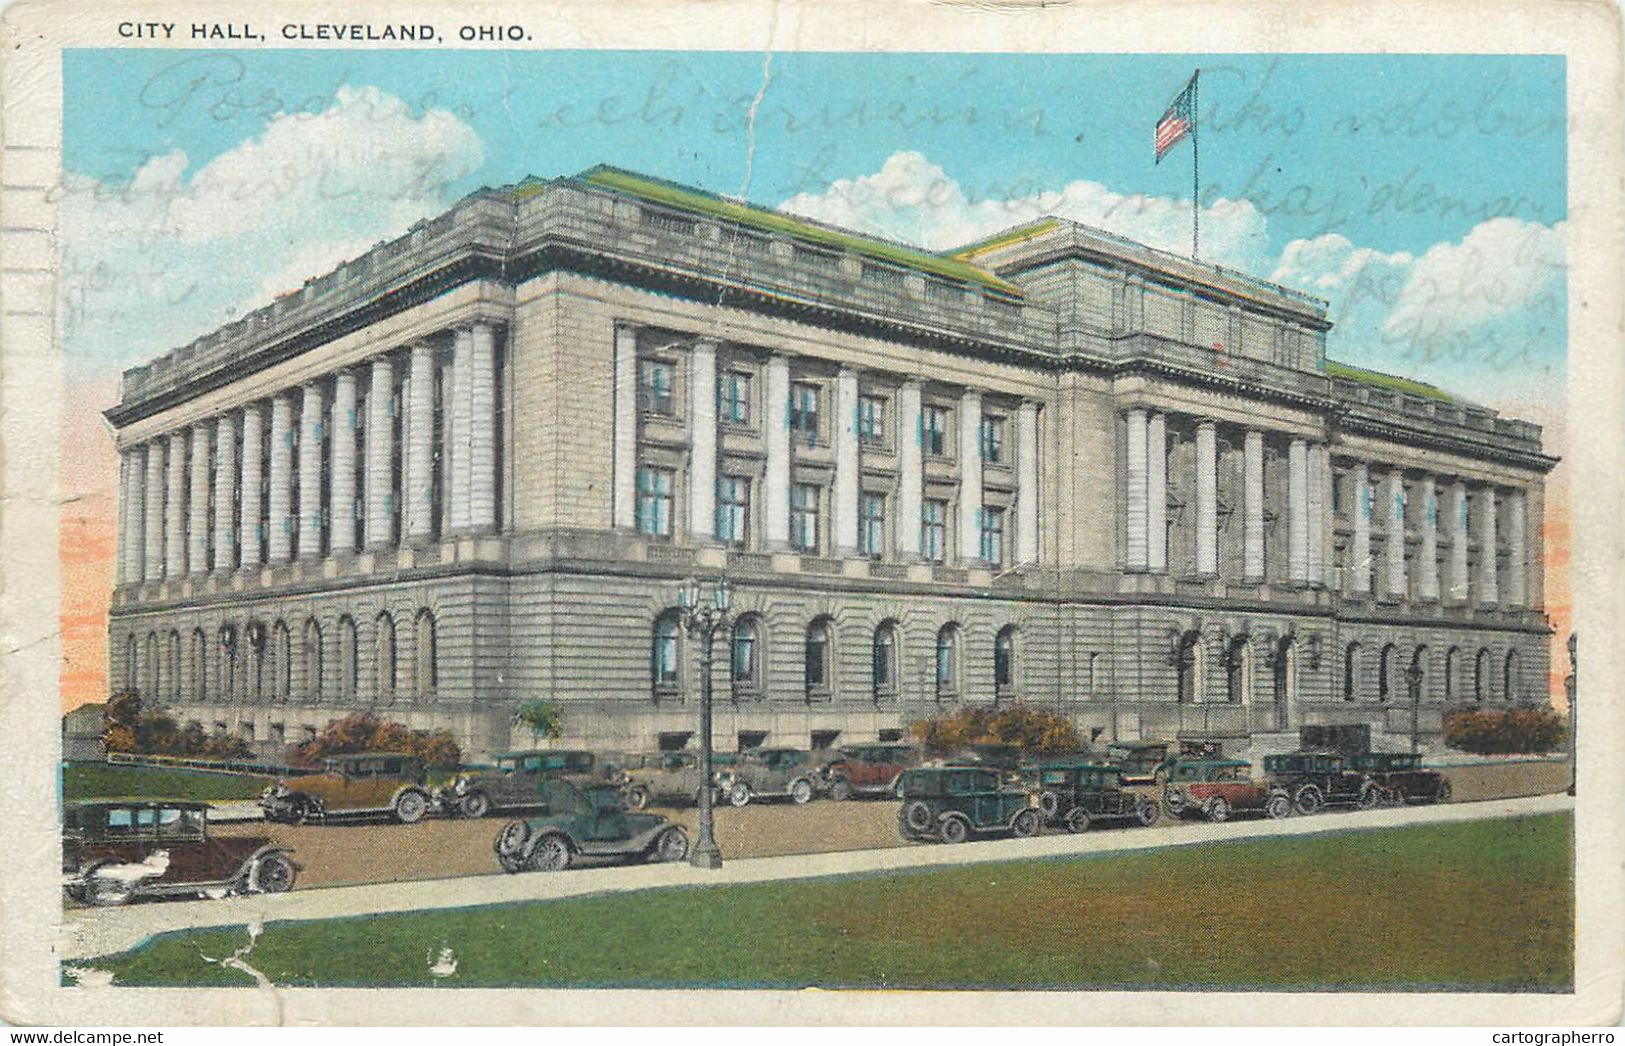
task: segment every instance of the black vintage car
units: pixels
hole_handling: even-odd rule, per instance
[[[1448,801],[1451,795],[1451,787],[1448,780],[1438,771],[1422,768],[1420,755],[1412,753],[1367,753],[1349,757],[1349,768],[1368,774],[1383,790],[1387,799],[1395,803],[1440,803]]]
[[[1005,786],[999,770],[977,766],[951,765],[911,769],[902,775],[898,789],[902,804],[899,814],[899,835],[907,841],[938,839],[947,843],[962,843],[975,834],[1009,834],[1020,838],[1035,835],[1041,827],[1039,813],[1031,807],[1026,790]]]
[[[1295,810],[1302,815],[1314,814],[1327,805],[1356,806],[1364,810],[1379,806],[1384,800],[1384,791],[1368,774],[1348,767],[1343,756],[1328,752],[1297,752],[1264,756],[1264,770],[1270,785],[1286,792],[1291,798]]]
[[[498,754],[494,770],[461,772],[448,786],[437,791],[436,797],[443,811],[465,818],[479,818],[492,811],[533,809],[543,805],[540,784],[544,776],[569,775],[586,777],[596,774],[597,762],[593,752],[579,750],[526,750]]]
[[[1153,797],[1124,790],[1123,770],[1115,766],[1062,760],[1036,763],[1032,769],[1037,774],[1039,812],[1048,825],[1063,825],[1073,832],[1082,832],[1101,822],[1124,823],[1148,827],[1155,824],[1160,814],[1160,803]]]
[[[540,786],[547,813],[507,824],[497,835],[493,847],[503,871],[562,871],[581,857],[628,862],[682,861],[688,854],[689,844],[685,830],[661,815],[626,811],[619,786],[560,777],[543,778]]]

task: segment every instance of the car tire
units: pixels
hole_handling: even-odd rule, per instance
[[[1166,787],[1163,792],[1162,801],[1170,816],[1177,817],[1181,816],[1186,805],[1186,798],[1184,792],[1176,787]]]
[[[803,778],[792,783],[789,792],[790,800],[796,805],[804,805],[812,799],[814,794],[814,789],[810,781]]]
[[[1452,794],[1452,788],[1447,778],[1440,781],[1436,796],[1435,803],[1445,803],[1450,801]]]
[[[1081,807],[1076,807],[1067,813],[1065,820],[1066,826],[1071,833],[1080,834],[1088,831],[1092,824],[1092,820],[1086,810]]]
[[[909,829],[917,834],[929,831],[933,822],[933,814],[929,804],[922,800],[915,800],[907,805],[902,811],[901,820]]]
[[[1221,796],[1214,796],[1204,805],[1204,814],[1211,823],[1223,823],[1229,820],[1231,810],[1228,801]]]
[[[950,816],[941,823],[940,834],[943,842],[951,844],[963,843],[968,840],[970,833],[969,824],[960,816]]]
[[[746,806],[750,803],[752,796],[749,786],[741,782],[737,782],[729,788],[726,796],[728,803],[732,806],[738,808]]]
[[[689,853],[689,842],[687,834],[681,826],[673,825],[661,832],[650,852],[650,860],[662,863],[676,863],[685,860]]]
[[[1267,816],[1272,819],[1279,820],[1290,817],[1293,811],[1293,805],[1290,797],[1283,793],[1274,793],[1267,799],[1264,809]]]
[[[625,801],[628,808],[635,811],[644,809],[649,805],[650,795],[647,787],[640,785],[634,785],[625,790]]]
[[[548,833],[541,838],[532,849],[526,862],[526,867],[533,871],[553,872],[566,870],[572,861],[573,853],[568,840],[558,833]]]
[[[287,822],[296,825],[305,825],[316,816],[314,807],[311,801],[303,796],[295,796],[290,799]]]
[[[1362,810],[1371,810],[1383,805],[1388,794],[1384,788],[1374,784],[1367,784],[1361,791],[1357,803],[1358,808]]]
[[[258,892],[269,894],[283,893],[292,889],[297,875],[297,870],[292,860],[284,854],[272,853],[261,858],[251,876]]]
[[[1134,817],[1136,823],[1143,827],[1153,827],[1160,818],[1161,810],[1161,805],[1154,800],[1142,798],[1136,802]]]
[[[457,811],[459,816],[465,819],[479,819],[486,815],[490,810],[491,805],[488,796],[482,792],[471,792],[463,797],[458,804]]]
[[[393,804],[393,813],[397,821],[404,825],[416,824],[425,817],[429,808],[429,798],[423,793],[415,789],[408,789],[398,795]]]
[[[838,777],[830,784],[829,796],[832,801],[842,802],[852,799],[852,786],[849,780],[843,777]]]
[[[1320,789],[1315,784],[1305,784],[1298,789],[1293,798],[1293,804],[1295,809],[1300,815],[1309,816],[1318,812],[1324,807],[1324,797]]]
[[[1027,838],[1037,835],[1041,826],[1038,811],[1029,808],[1018,812],[1013,819],[1011,825],[1012,835],[1017,838]]]
[[[1060,796],[1052,790],[1046,790],[1039,795],[1037,806],[1039,811],[1046,821],[1053,822],[1060,812],[1061,803]]]
[[[122,882],[118,880],[91,876],[86,880],[84,888],[84,899],[88,904],[100,907],[111,907],[124,905],[130,901],[134,891],[133,884]]]

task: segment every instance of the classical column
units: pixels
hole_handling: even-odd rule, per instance
[[[176,578],[187,573],[186,511],[187,473],[186,465],[188,433],[182,431],[170,434],[168,438],[167,482],[165,521],[165,577]]]
[[[229,412],[219,416],[214,423],[214,534],[211,569],[218,573],[230,572],[236,565],[237,525],[236,521],[237,457],[237,431],[235,415]]]
[[[909,380],[899,388],[897,400],[897,423],[896,438],[899,468],[896,519],[894,530],[897,552],[904,557],[917,558],[921,551],[919,543],[923,501],[922,426],[921,410],[922,390],[919,381]]]
[[[1402,471],[1396,467],[1388,471],[1384,485],[1383,497],[1386,514],[1385,528],[1387,537],[1384,553],[1384,593],[1391,598],[1399,598],[1407,595],[1407,583],[1405,553],[1405,497]]]
[[[1326,448],[1320,444],[1312,444],[1306,450],[1306,491],[1307,513],[1305,560],[1306,581],[1313,586],[1325,585],[1325,537],[1326,493],[1329,480]]]
[[[1499,601],[1497,573],[1497,556],[1496,493],[1494,487],[1487,485],[1481,488],[1475,500],[1478,510],[1479,580],[1478,603],[1485,605],[1495,604]]]
[[[1417,519],[1420,535],[1417,568],[1417,595],[1420,600],[1436,602],[1439,596],[1438,549],[1438,498],[1436,477],[1430,473],[1422,477],[1420,490],[1421,506]]]
[[[1245,435],[1243,449],[1243,573],[1246,580],[1255,582],[1263,580],[1265,563],[1264,546],[1264,476],[1263,433],[1257,430],[1248,430]]]
[[[435,507],[433,500],[433,457],[435,358],[433,347],[426,342],[419,342],[411,348],[405,437],[408,484],[405,492],[407,519],[407,541],[415,543],[427,542],[433,538]]]
[[[959,484],[958,519],[959,555],[962,562],[976,561],[981,556],[980,544],[983,501],[981,438],[982,405],[980,392],[967,389],[960,397],[957,413],[958,427],[958,462]]]
[[[393,366],[389,357],[379,357],[371,362],[364,454],[365,547],[370,550],[387,548],[392,544],[393,434],[392,416],[393,382]]]
[[[297,473],[299,513],[296,556],[301,559],[316,559],[322,555],[322,527],[321,478],[324,401],[323,391],[318,384],[311,382],[301,386],[300,397]]]
[[[209,530],[211,466],[210,460],[211,426],[208,422],[197,422],[191,428],[190,482],[188,496],[188,549],[187,560],[189,572],[195,574],[208,573],[209,567],[210,534]]]
[[[1371,526],[1373,510],[1368,466],[1363,462],[1355,465],[1351,471],[1353,515],[1353,533],[1348,567],[1352,573],[1348,589],[1353,593],[1362,595],[1370,593],[1372,577],[1371,548]]]
[[[331,443],[329,495],[330,549],[333,554],[353,552],[355,545],[356,515],[356,430],[358,422],[357,411],[357,379],[354,371],[344,370],[335,374],[331,421]]]
[[[1510,607],[1523,607],[1527,600],[1526,493],[1519,488],[1508,493],[1507,525],[1508,563],[1504,596],[1504,604]]]
[[[496,522],[496,356],[494,327],[485,323],[477,323],[472,327],[470,396],[469,477],[469,526],[476,531],[488,532],[494,529]]]
[[[636,490],[638,415],[637,388],[637,338],[635,328],[617,324],[613,336],[612,502],[612,527],[632,531],[636,526]],[[768,404],[771,412],[773,402],[769,397]],[[771,427],[768,438],[772,440]]]
[[[1460,603],[1469,598],[1469,545],[1468,526],[1469,504],[1465,481],[1458,479],[1451,486],[1448,509],[1451,540],[1451,546],[1448,564],[1448,581],[1447,596],[1450,601]]]
[[[1160,413],[1153,413],[1148,417],[1146,445],[1147,565],[1150,572],[1161,573],[1167,570],[1167,480],[1166,417]]]
[[[789,548],[790,439],[788,417],[789,393],[789,363],[784,356],[775,354],[767,362],[764,389],[764,433],[767,455],[763,492],[767,547],[774,549]]]
[[[1195,523],[1196,573],[1205,577],[1218,574],[1217,548],[1217,452],[1215,423],[1209,420],[1202,420],[1197,423],[1195,450]]]
[[[833,551],[837,555],[855,555],[857,548],[858,506],[861,470],[857,424],[858,402],[858,374],[851,367],[842,367],[836,376],[833,418],[835,465],[831,514]]]
[[[473,349],[473,335],[470,329],[457,329],[453,336],[452,373],[450,404],[447,413],[450,428],[449,461],[445,467],[450,508],[449,516],[451,529],[460,534],[470,526],[470,439],[472,423],[471,377]]]
[[[256,402],[244,408],[242,418],[241,492],[239,533],[240,565],[245,568],[256,567],[263,561],[264,536],[260,527],[261,509],[261,481],[263,468],[262,443],[263,406]]]
[[[1288,464],[1288,578],[1294,582],[1307,582],[1308,503],[1307,496],[1307,442],[1302,439],[1292,439],[1289,445]]]
[[[272,401],[268,499],[269,514],[267,542],[268,546],[267,560],[273,564],[286,563],[291,558],[294,521],[292,517],[293,444],[294,440],[292,401],[289,392],[276,394]]]
[[[131,446],[120,453],[120,510],[118,567],[120,584],[130,584],[140,581],[142,576],[141,546],[144,509],[142,502],[142,484],[144,464],[141,448]]]
[[[1039,501],[1040,497],[1038,425],[1039,421],[1039,405],[1028,400],[1022,403],[1017,414],[1017,432],[1016,555],[1012,562],[1023,563],[1037,563],[1040,559],[1039,536]]]
[[[691,346],[688,391],[689,434],[690,438],[688,535],[691,540],[708,541],[714,537],[717,457],[716,378],[716,344],[712,341],[700,338]]]
[[[158,437],[147,443],[145,449],[144,518],[144,575],[147,580],[158,580],[163,577],[165,563],[164,534],[165,472],[164,463],[165,441]]]
[[[1126,417],[1125,494],[1124,498],[1126,526],[1125,541],[1125,567],[1130,570],[1146,570],[1148,565],[1147,526],[1147,416],[1142,408],[1128,410]]]

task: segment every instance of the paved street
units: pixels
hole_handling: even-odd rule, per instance
[[[1241,821],[1218,825],[1190,821],[1162,830],[1108,829],[1081,835],[1056,834],[1021,840],[995,840],[954,846],[916,845],[751,858],[738,857],[725,831],[721,845],[735,856],[719,872],[703,872],[684,864],[579,869],[557,874],[490,875],[298,889],[288,894],[207,901],[145,904],[115,909],[76,909],[65,912],[60,954],[66,961],[126,950],[152,934],[178,929],[292,919],[314,919],[556,898],[658,887],[745,883],[900,870],[954,864],[1116,852],[1239,839],[1491,819],[1572,810],[1574,799],[1560,794],[1357,812],[1334,812],[1306,818]],[[869,810],[895,817],[893,804],[823,804],[784,814],[806,814],[821,809],[838,810],[837,816],[876,816],[847,812]],[[481,829],[481,859],[490,862],[490,839],[501,822],[493,820],[459,826]],[[332,836],[357,829],[324,829]],[[765,819],[776,811],[760,807]]]

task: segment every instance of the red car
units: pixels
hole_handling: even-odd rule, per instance
[[[902,773],[921,764],[920,750],[914,745],[889,743],[844,746],[836,759],[825,766],[824,773],[828,794],[832,800],[843,801],[858,795],[894,797]]]
[[[1243,760],[1204,760],[1200,778],[1183,785],[1178,812],[1185,815],[1198,814],[1215,823],[1227,821],[1237,813],[1261,813],[1274,819],[1282,819],[1292,814],[1292,802],[1287,792],[1264,781],[1253,778],[1250,763]]]

